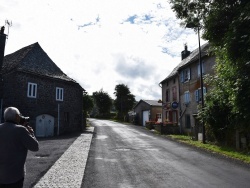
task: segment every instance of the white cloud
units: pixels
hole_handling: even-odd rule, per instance
[[[180,61],[180,54],[183,49],[183,44],[188,43],[189,49],[194,50],[198,45],[197,35],[189,29],[184,29],[179,26],[179,22],[175,17],[166,0],[136,0],[132,1],[128,0],[111,0],[107,1],[95,0],[74,0],[70,1],[64,0],[22,0],[22,2],[15,0],[3,0],[0,6],[0,25],[4,25],[5,19],[11,20],[13,24],[9,31],[9,37],[6,47],[6,54],[11,53],[25,46],[38,42],[44,50],[57,65],[69,76],[76,80],[90,94],[101,89],[109,93],[114,98],[113,92],[116,85],[122,83],[127,84],[131,91],[131,93],[135,95],[137,100],[144,99],[157,99],[161,98],[161,89],[158,85],[172,70]]]

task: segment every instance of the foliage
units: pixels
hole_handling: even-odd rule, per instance
[[[92,110],[94,106],[94,102],[92,97],[86,93],[84,93],[83,98],[83,110],[84,114],[88,115],[86,114],[88,113]]]
[[[112,106],[112,100],[108,93],[104,92],[102,89],[98,92],[94,92],[93,95],[94,101],[98,109],[99,115],[99,117],[108,117],[110,113],[110,110]]]
[[[118,112],[118,117],[121,119],[127,115],[128,111],[130,111],[133,107],[136,101],[135,100],[135,96],[132,94],[131,93],[127,85],[121,84],[119,84],[115,86],[115,90],[114,95],[115,93],[116,99],[115,98],[114,103],[115,107]]]
[[[213,86],[213,90],[206,97],[205,109],[199,115],[209,125],[217,140],[225,140],[226,134],[234,129],[247,132],[250,128],[250,124],[248,123],[250,120],[250,99],[250,81],[249,77],[250,67],[250,32],[249,28],[250,22],[250,2],[247,0],[239,0],[235,1],[229,0],[192,0],[188,1],[184,0],[170,0],[173,10],[175,11],[178,18],[182,19],[182,25],[186,25],[191,23],[195,26],[195,30],[198,28],[204,31],[202,37],[210,42],[211,45],[216,56],[215,76],[208,79],[210,84]]]

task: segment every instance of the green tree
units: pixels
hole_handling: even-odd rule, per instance
[[[83,129],[87,128],[86,127],[87,122],[86,119],[88,115],[89,112],[93,109],[94,103],[92,97],[87,94],[87,92],[84,92],[83,95],[83,122],[84,120],[83,124],[84,128]]]
[[[100,117],[104,118],[108,118],[110,115],[110,110],[112,106],[112,100],[108,93],[104,92],[101,88],[101,90],[97,92],[94,92],[93,95],[94,101],[98,109],[98,110]]]
[[[94,102],[92,97],[86,93],[84,93],[83,98],[83,110],[85,115],[86,115],[92,110],[94,106]]]
[[[114,103],[115,107],[118,112],[118,118],[122,120],[123,119],[124,119],[128,112],[129,111],[132,109],[136,101],[135,100],[135,96],[132,94],[131,94],[130,90],[127,85],[121,84],[119,84],[115,86],[115,90],[114,95],[115,93],[116,99],[115,98]]]
[[[182,20],[182,25],[185,26],[191,23],[195,26],[195,31],[199,27],[203,32],[202,38],[209,41],[216,56],[215,77],[208,79],[214,88],[207,96],[204,111],[199,115],[210,125],[218,140],[222,139],[226,136],[217,133],[224,129],[231,130],[236,129],[242,131],[249,131],[250,127],[249,120],[250,122],[250,81],[249,77],[250,69],[250,31],[249,27],[250,23],[250,1],[246,0],[239,0],[235,1],[231,0],[194,0],[190,1],[184,0],[170,0],[171,7],[176,12],[176,16]]]

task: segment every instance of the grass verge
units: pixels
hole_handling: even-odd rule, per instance
[[[238,151],[233,148],[231,148],[226,146],[222,146],[216,145],[212,143],[208,143],[204,144],[201,142],[192,140],[190,136],[180,135],[168,135],[168,137],[169,137],[180,142],[188,144],[199,148],[203,149],[220,154],[233,159],[239,160],[245,163],[250,164],[250,153],[246,151]]]

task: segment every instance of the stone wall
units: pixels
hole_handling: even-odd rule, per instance
[[[30,123],[35,130],[36,116],[43,114],[47,114],[53,116],[55,119],[55,129],[57,129],[58,123],[58,104],[60,107],[59,119],[60,127],[60,133],[65,131],[69,131],[80,130],[82,127],[82,89],[77,83],[48,77],[44,76],[40,76],[29,73],[21,72],[17,71],[6,75],[4,75],[4,96],[3,107],[13,106],[17,107],[24,116],[30,116]],[[31,98],[27,97],[28,82],[37,83],[37,98]],[[56,101],[56,87],[60,87],[64,89],[63,101]]]

